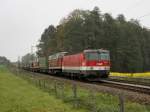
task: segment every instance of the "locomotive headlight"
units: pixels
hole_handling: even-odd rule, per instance
[[[98,63],[96,64],[100,66],[104,64],[100,62],[101,63]]]
[[[82,66],[85,66],[87,64],[84,62],[82,62]]]

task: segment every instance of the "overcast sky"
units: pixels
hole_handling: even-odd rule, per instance
[[[51,24],[56,25],[58,25],[60,20],[64,17],[66,17],[69,13],[75,9],[87,9],[92,10],[95,6],[99,7],[102,13],[108,12],[108,13],[112,14],[113,17],[115,17],[119,14],[124,14],[127,19],[136,18],[140,19],[141,26],[145,26],[150,28],[150,10],[149,3],[150,5],[150,0],[0,0],[0,56],[5,56],[12,61],[16,61],[18,56],[21,56],[31,51],[31,45],[35,46],[40,38],[41,34],[44,30],[47,27]]]

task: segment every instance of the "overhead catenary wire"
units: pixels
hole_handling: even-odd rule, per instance
[[[125,10],[125,11],[129,11],[130,9],[130,11],[143,3],[144,3],[143,0],[139,0],[139,1],[132,3],[128,6],[127,7]]]
[[[138,19],[144,18],[145,17],[150,16],[150,13],[148,13],[144,15],[137,18]]]
[[[136,2],[135,3],[130,5],[127,9],[129,11],[130,10],[131,12],[131,9],[134,9],[138,6],[146,2],[142,0],[140,0]],[[137,19],[140,19],[145,17],[150,16],[150,13],[146,13],[148,14],[145,14],[141,16],[137,17]]]

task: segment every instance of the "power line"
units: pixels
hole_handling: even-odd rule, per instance
[[[150,16],[150,13],[148,13],[144,15],[137,18],[138,19],[145,18],[143,17]]]
[[[130,7],[131,7],[132,9],[138,6],[139,5],[140,5],[145,2],[142,0],[137,1],[135,4],[132,4],[132,7],[130,6],[128,9],[129,11]],[[142,16],[140,16],[136,19],[140,19],[143,18],[147,16],[150,16],[150,13],[148,13]]]
[[[132,8],[136,7],[140,5],[142,5],[140,4],[144,1],[142,0],[140,0],[130,6]]]
[[[128,11],[135,8],[143,3],[143,0],[140,0],[136,2],[131,4],[131,5],[126,8],[126,11]]]

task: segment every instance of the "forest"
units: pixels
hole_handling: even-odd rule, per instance
[[[0,56],[0,65],[6,65],[10,64],[10,62],[6,57],[2,56]]]
[[[59,52],[64,51],[71,53],[77,53],[82,51],[85,49],[99,49],[101,48],[106,49],[110,51],[111,63],[111,71],[116,72],[143,72],[150,71],[150,30],[147,28],[142,26],[138,20],[134,19],[126,20],[125,16],[121,14],[114,18],[111,14],[107,13],[102,13],[98,7],[96,7],[92,10],[83,10],[77,9],[70,13],[67,17],[63,18],[57,26],[51,25],[43,31],[41,37],[37,46],[38,49],[37,54],[39,57],[43,56],[48,58],[49,55]]]

